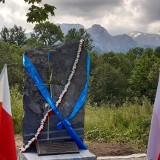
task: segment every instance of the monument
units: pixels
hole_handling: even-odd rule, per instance
[[[89,57],[87,51],[84,46],[83,41],[72,40],[71,42],[54,47],[49,50],[46,48],[38,47],[34,49],[28,50],[25,52],[23,62],[25,67],[24,72],[23,100],[24,114],[23,122],[22,126],[23,130],[23,146],[21,149],[20,160],[27,160],[31,157],[36,159],[35,155],[40,159],[46,155],[50,156],[53,159],[82,159],[90,159],[96,160],[95,156],[88,151],[86,146],[83,141],[84,137],[84,107],[83,107],[87,91],[89,74]],[[50,94],[48,96],[45,86]],[[44,81],[42,85],[41,79]],[[50,101],[52,97],[53,102]]]

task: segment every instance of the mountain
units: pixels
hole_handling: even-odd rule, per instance
[[[153,48],[157,48],[155,47],[160,46],[160,35],[156,34],[149,34],[137,31],[134,31],[127,34],[127,35],[131,37],[137,42],[137,46],[144,48],[150,47]]]
[[[127,52],[130,48],[135,48],[137,45],[136,41],[130,36],[126,34],[121,35],[113,36],[110,34],[109,33],[105,28],[98,24],[95,24],[91,27],[87,29],[86,28],[87,34],[88,32],[91,36],[93,40],[93,46],[94,46],[93,50],[94,50],[98,53],[102,53],[111,51],[119,53],[123,53]],[[61,28],[62,32],[66,35],[69,30],[73,28],[76,28],[77,30],[81,28],[84,28],[84,26],[80,24],[58,24]]]
[[[27,39],[30,38],[31,38],[31,34],[35,33],[33,32],[28,32],[26,33],[25,34],[25,35]]]
[[[97,51],[98,53],[102,53],[111,51],[119,53],[124,53],[128,51],[129,49],[137,47],[148,48],[155,48],[158,46],[160,46],[160,35],[156,34],[149,34],[136,31],[125,34],[113,36],[110,34],[109,33],[105,28],[98,24],[94,24],[93,26],[85,30],[91,35],[91,36],[93,40],[93,44],[94,46],[93,50]],[[77,30],[81,28],[84,28],[84,26],[80,24],[60,24],[60,26],[64,34],[66,35],[69,29],[70,30],[72,28],[76,28]]]
[[[65,23],[61,24],[56,24],[59,25],[65,36],[67,34],[70,29],[75,28],[77,30],[81,29],[79,28],[84,28],[84,26],[80,24],[69,24]]]
[[[102,53],[110,51],[117,52],[122,52],[122,53],[126,52],[131,48],[135,48],[136,46],[136,42],[129,36],[125,34],[121,35],[113,36],[109,34],[107,30],[103,27],[99,25],[95,24],[90,28],[86,30],[91,36],[93,39],[93,45],[96,46],[92,49],[95,50],[99,53]]]
[[[112,51],[118,53],[125,53],[130,50],[129,49],[137,47],[148,48],[155,48],[159,46],[160,46],[160,35],[156,34],[149,34],[137,31],[134,31],[127,34],[118,35],[114,36],[109,33],[105,28],[98,24],[95,24],[91,27],[87,29],[82,25],[80,24],[70,24],[65,23],[61,24],[56,24],[59,25],[64,35],[66,35],[70,29],[74,28],[78,30],[81,28],[83,28],[90,34],[93,40],[93,44],[94,46],[93,50],[94,50],[98,53],[102,54],[106,52]],[[26,33],[26,36],[29,38],[32,32],[30,33]]]

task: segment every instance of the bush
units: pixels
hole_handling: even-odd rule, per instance
[[[5,63],[6,65],[7,63],[8,68],[8,72],[9,82],[11,87],[17,85],[15,84],[19,84],[20,88],[22,85],[22,75],[23,71],[22,62],[22,55],[24,51],[24,50],[19,47],[15,45],[11,45],[2,41],[0,41],[0,73],[3,67]]]
[[[88,140],[108,142],[118,142],[127,143],[133,147],[137,149],[146,149],[147,144],[149,135],[150,124],[151,120],[152,108],[151,104],[145,100],[142,106],[138,105],[127,105],[126,103],[122,106],[117,108],[113,106],[109,106],[105,105],[97,107],[92,107],[88,106],[86,107],[85,126],[85,138]]]
[[[22,123],[23,113],[22,100],[22,96],[20,92],[18,90],[18,85],[15,85],[17,86],[11,88],[11,101],[12,111],[12,115],[14,126],[15,133],[18,134],[22,132]]]

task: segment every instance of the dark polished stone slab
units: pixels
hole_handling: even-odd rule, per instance
[[[57,102],[58,98],[63,90],[65,85],[66,84],[76,57],[78,49],[79,41],[73,41],[50,49],[39,47],[26,51],[25,54],[32,62],[42,78],[47,85],[48,79],[48,69],[49,65],[48,58],[48,52],[50,52],[50,69],[53,75],[50,86],[54,101]],[[40,125],[41,120],[44,116],[48,109],[45,107],[46,103],[44,99],[41,95],[34,83],[25,69],[24,70],[24,75],[23,96],[23,100],[24,116],[22,125],[23,131],[23,141],[24,145],[34,136],[37,130]],[[58,108],[63,117],[63,118],[67,118],[71,113],[78,98],[85,84],[86,80],[86,69],[87,51],[83,48],[75,74],[73,78],[66,94],[62,102]],[[49,119],[49,140],[66,140],[70,141],[71,139],[70,135],[69,135],[64,127],[60,130],[57,130],[57,124],[59,120],[53,113]],[[74,118],[70,121],[72,125],[79,137],[83,140],[84,136],[84,108],[82,108]],[[47,139],[48,131],[48,124],[47,122],[38,139],[43,140]],[[35,145],[32,145],[26,152],[36,152]]]
[[[36,144],[37,153],[39,156],[46,155],[64,154],[75,153],[79,153],[79,150],[75,142],[73,141],[64,141],[60,140],[62,141],[45,140],[46,141],[37,141]]]

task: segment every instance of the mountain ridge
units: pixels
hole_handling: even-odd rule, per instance
[[[160,45],[160,35],[156,34],[150,34],[142,32],[137,31],[133,31],[127,34],[132,37],[137,43],[140,47],[145,48],[146,48],[146,46],[153,48],[154,48]]]
[[[160,35],[156,34],[143,33],[143,32],[138,31],[134,31],[124,34],[115,35],[111,35],[106,28],[105,28],[99,24],[95,24],[90,27],[91,28],[86,28],[81,24],[75,24],[64,23],[60,24],[56,24],[59,25],[64,35],[66,35],[70,29],[74,28],[78,30],[81,28],[83,28],[87,31],[86,32],[90,34],[92,39],[93,39],[93,46],[94,46],[93,50],[100,54],[102,54],[106,52],[109,52],[124,53],[128,52],[130,48],[131,49],[136,47],[147,48],[155,48],[159,46],[160,46]],[[26,33],[27,38],[29,38],[30,37],[30,33]]]
[[[107,29],[98,24],[95,24],[93,25],[89,28],[85,28],[83,25],[79,24],[71,24],[63,23],[65,24],[60,24],[61,30],[62,28],[63,33],[67,33],[66,27],[67,28],[68,24],[70,29],[72,28],[81,29],[79,28],[83,28],[87,31],[86,32],[90,34],[93,40],[93,45],[96,46],[92,49],[99,53],[103,53],[111,51],[119,53],[124,53],[128,51],[129,51],[129,49],[137,47],[148,48],[148,47],[153,48],[160,46],[160,35],[156,34],[143,33],[143,32],[138,31],[134,31],[124,34],[116,35],[114,36],[109,33]],[[65,32],[64,30],[65,27]]]

